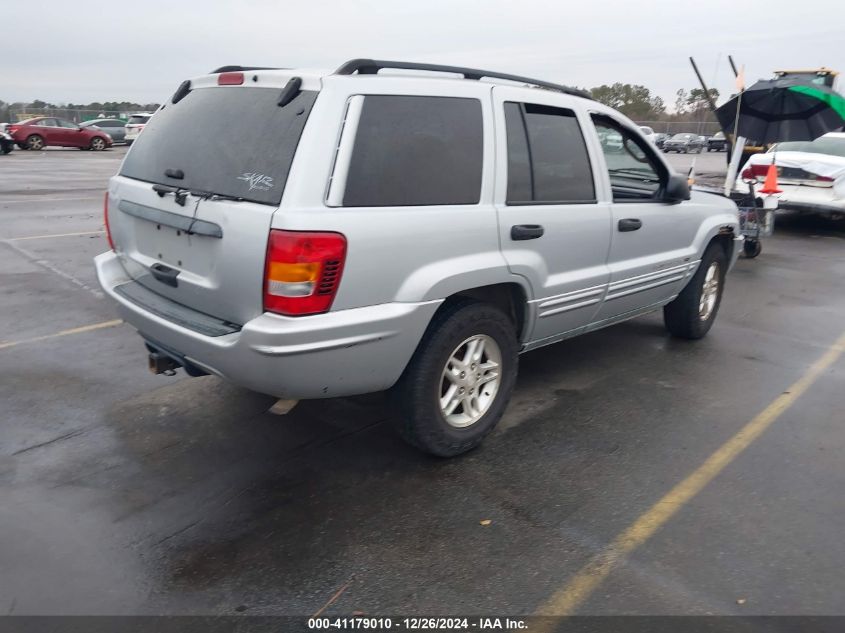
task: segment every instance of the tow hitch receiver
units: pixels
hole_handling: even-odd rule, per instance
[[[181,366],[171,358],[156,352],[151,352],[148,357],[148,362],[149,370],[154,374],[163,374],[167,376],[174,376],[176,372],[175,370]]]

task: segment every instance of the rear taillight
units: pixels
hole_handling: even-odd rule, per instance
[[[6,131],[8,134],[12,134],[18,131],[19,127],[20,126],[14,125],[11,125],[7,126]]]
[[[817,175],[815,178],[816,181],[823,182],[834,182],[834,179],[830,177],[823,176]]]
[[[109,204],[109,194],[107,190],[104,197],[104,223],[106,235],[109,246],[111,250],[115,250],[110,230],[108,210]]]
[[[346,239],[342,234],[329,232],[297,232],[271,229],[267,252],[264,285],[264,310],[290,316],[324,313],[328,311],[339,287],[346,254]]]
[[[767,174],[769,164],[753,164],[747,166],[742,173],[742,177],[747,179],[763,177],[764,178]]]

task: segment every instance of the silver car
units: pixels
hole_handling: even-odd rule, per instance
[[[332,73],[228,67],[183,83],[146,126],[108,186],[105,213],[111,249],[95,258],[99,282],[147,344],[152,371],[170,373],[180,366],[190,375],[214,374],[251,389],[286,399],[327,398],[391,389],[400,408],[398,431],[411,443],[435,455],[456,455],[475,447],[500,419],[511,396],[521,353],[661,309],[670,333],[689,339],[704,337],[716,318],[728,272],[742,246],[735,205],[725,198],[693,191],[628,118],[572,89],[532,79],[462,68],[355,59]],[[404,74],[378,74],[384,68],[403,70]],[[432,70],[453,73],[441,79]]]
[[[116,143],[120,143],[124,142],[126,133],[124,120],[115,118],[101,118],[85,121],[79,124],[83,128],[94,126],[106,132],[112,139]]]

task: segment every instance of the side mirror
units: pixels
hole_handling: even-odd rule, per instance
[[[661,201],[675,203],[690,199],[690,191],[687,179],[686,177],[676,173],[670,173],[663,191]]]

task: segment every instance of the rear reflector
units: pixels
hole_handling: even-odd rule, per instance
[[[243,73],[239,72],[225,72],[218,75],[218,85],[242,85],[244,81],[244,77]]]
[[[339,286],[346,253],[346,239],[342,234],[327,232],[298,232],[279,230],[270,230],[265,270],[264,291],[264,310],[290,316],[322,313],[329,310]]]
[[[106,190],[104,198],[104,223],[106,235],[109,246],[111,250],[115,250],[113,241],[110,230],[108,211],[109,203],[109,194]]]

